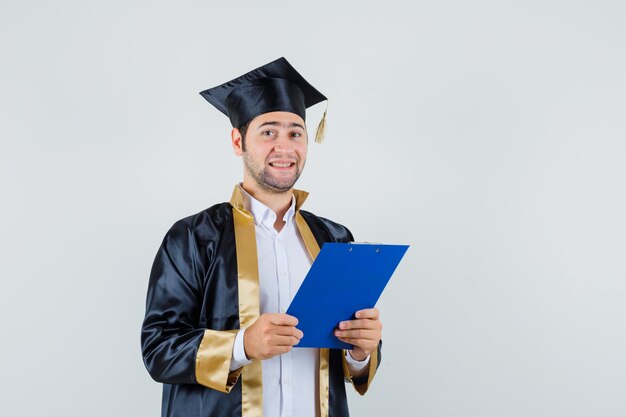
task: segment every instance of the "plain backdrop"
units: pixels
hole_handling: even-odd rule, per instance
[[[0,0],[0,396],[0,414],[7,416],[159,416],[161,388],[144,370],[139,341],[149,270],[163,235],[176,220],[228,199],[243,169],[229,146],[230,122],[197,94],[283,55],[330,99],[326,143],[310,145],[308,164],[298,186],[311,192],[306,209],[349,226],[358,240],[412,245],[380,300],[384,330],[384,360],[370,391],[364,398],[349,392],[353,416],[405,415],[435,417],[626,416],[626,193],[626,3],[619,1],[335,1],[49,1]],[[310,135],[324,109],[323,103],[308,113]]]

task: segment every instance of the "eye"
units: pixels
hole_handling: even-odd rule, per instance
[[[291,135],[293,138],[299,138],[303,136],[303,134],[299,132],[292,132]]]
[[[269,137],[274,136],[275,132],[271,130],[265,130],[267,131],[263,131],[262,134],[263,136],[267,136]]]

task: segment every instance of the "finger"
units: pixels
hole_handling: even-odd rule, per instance
[[[362,328],[367,329],[377,329],[383,327],[379,320],[373,319],[359,319],[357,320],[352,320],[344,321],[340,322],[338,327],[342,330]]]
[[[343,338],[338,338],[343,342],[354,346],[352,350],[358,348],[361,350],[367,355],[368,355],[375,349],[377,345],[372,343],[372,341],[363,339]]]
[[[288,336],[276,335],[271,339],[270,344],[273,346],[291,346],[295,345],[299,343],[300,339],[294,336]]]
[[[274,328],[274,332],[276,335],[283,336],[291,336],[300,339],[303,337],[303,332],[300,330],[294,327],[290,326],[277,326]]]
[[[270,323],[281,326],[296,326],[298,323],[298,319],[293,316],[281,313],[272,314],[268,315]]]
[[[358,319],[377,319],[380,317],[380,313],[378,309],[374,308],[369,308],[371,309],[364,309],[360,310],[355,313],[355,317]]]
[[[343,338],[354,338],[372,340],[376,340],[380,338],[380,334],[377,330],[363,329],[356,329],[352,330],[336,330],[334,333],[336,337]]]

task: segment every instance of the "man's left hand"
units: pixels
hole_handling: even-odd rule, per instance
[[[337,338],[344,342],[354,345],[353,349],[350,351],[350,355],[357,361],[363,361],[377,348],[382,336],[382,324],[379,318],[380,314],[377,308],[358,310],[355,314],[356,319],[347,321],[340,322],[338,328],[334,333]]]

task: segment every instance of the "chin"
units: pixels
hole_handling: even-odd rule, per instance
[[[271,192],[278,194],[290,191],[293,187],[295,183],[290,185],[286,184],[262,184],[263,188]]]

